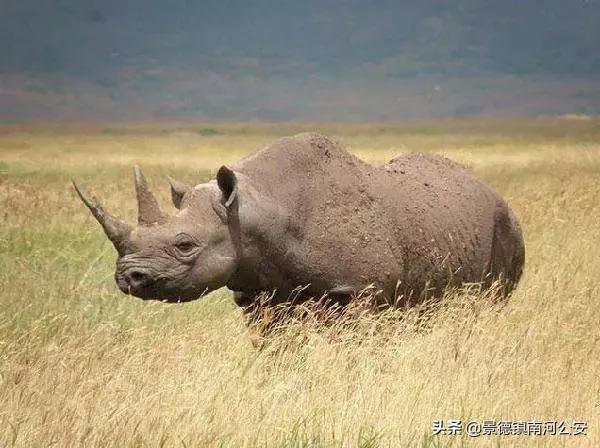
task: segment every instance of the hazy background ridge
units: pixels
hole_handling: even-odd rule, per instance
[[[600,114],[600,2],[596,0],[495,1],[477,0],[373,1],[345,0],[315,1],[173,1],[4,0],[0,1],[0,42],[4,51],[0,63],[0,121],[194,119],[225,120],[376,120],[483,115],[519,115]]]

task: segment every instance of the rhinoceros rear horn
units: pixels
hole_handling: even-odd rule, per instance
[[[173,204],[177,209],[179,209],[184,196],[191,190],[191,187],[183,183],[169,177],[169,181],[171,188],[171,196]]]
[[[107,237],[113,244],[119,253],[119,254],[123,254],[123,249],[129,235],[132,230],[131,226],[106,212],[98,200],[94,197],[89,197],[79,185],[74,180],[73,183],[74,188],[79,197],[88,208],[96,219],[102,226]]]
[[[150,225],[163,222],[166,220],[166,216],[160,209],[157,201],[153,194],[148,187],[147,182],[143,174],[139,165],[135,165],[134,170],[135,184],[138,207],[138,223],[141,225]]]

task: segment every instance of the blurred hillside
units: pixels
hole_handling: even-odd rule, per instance
[[[491,1],[485,0],[363,1],[355,0],[261,1],[224,0],[220,1],[98,0],[1,0],[0,5],[0,42],[4,51],[0,63],[0,120],[106,120],[188,119],[241,120],[389,120],[409,118],[485,115],[515,115],[600,114],[600,4],[599,0]]]

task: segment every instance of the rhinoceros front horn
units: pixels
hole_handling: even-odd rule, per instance
[[[119,253],[119,255],[123,253],[124,246],[130,233],[133,230],[131,226],[106,212],[98,200],[94,197],[87,196],[82,188],[73,180],[73,185],[78,195],[82,201],[89,209],[98,222],[102,225],[104,231],[108,238],[113,244]]]
[[[135,165],[134,170],[136,194],[138,205],[138,223],[141,225],[150,225],[165,222],[166,216],[160,209],[156,200],[156,199],[148,187],[147,182],[143,174],[139,165]]]

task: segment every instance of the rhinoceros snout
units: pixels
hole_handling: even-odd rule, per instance
[[[131,269],[126,272],[124,276],[125,282],[129,285],[132,290],[138,290],[147,286],[153,281],[148,271],[143,270],[139,269]]]
[[[142,298],[146,289],[155,282],[155,280],[149,270],[137,267],[128,269],[121,270],[116,273],[115,278],[119,289],[126,294],[131,294]]]

